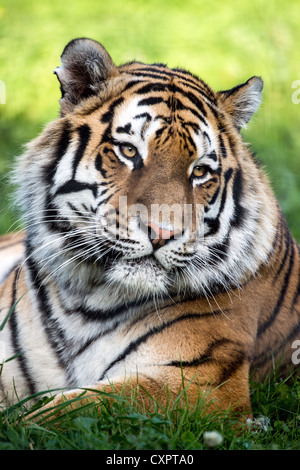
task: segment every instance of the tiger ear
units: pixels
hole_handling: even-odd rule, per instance
[[[117,69],[110,56],[102,45],[96,41],[86,38],[77,38],[68,43],[64,49],[61,58],[62,65],[56,68],[54,71],[60,83],[62,95],[60,102],[62,115],[70,111],[82,100],[98,92],[102,87],[104,82],[117,73]]]
[[[258,108],[261,102],[261,98],[263,87],[263,82],[261,78],[254,76],[244,83],[226,91],[222,91],[217,93],[223,107],[232,118],[235,126],[239,129],[246,126],[246,125]]]

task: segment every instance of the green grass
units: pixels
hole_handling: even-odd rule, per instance
[[[136,403],[134,399],[117,398],[113,404],[109,403],[107,397],[99,393],[100,407],[93,405],[80,408],[56,418],[51,422],[47,422],[40,417],[39,421],[29,420],[26,424],[22,418],[26,414],[23,401],[2,413],[2,421],[0,425],[0,450],[54,450],[175,450],[208,450],[204,437],[205,431],[217,431],[223,436],[223,442],[215,448],[222,450],[300,450],[300,429],[299,425],[300,415],[300,380],[296,379],[290,384],[273,376],[263,384],[252,383],[252,397],[254,417],[264,421],[268,418],[268,426],[255,426],[251,428],[245,424],[241,430],[237,431],[235,418],[228,413],[217,413],[203,414],[204,405],[201,401],[195,409],[189,410],[176,404],[164,410],[158,407],[156,412],[146,413]],[[44,401],[40,400],[33,408],[37,414],[39,408]]]

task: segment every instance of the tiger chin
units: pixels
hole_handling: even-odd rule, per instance
[[[227,91],[215,92],[203,81],[184,69],[171,69],[163,65],[132,62],[117,67],[102,45],[90,39],[80,38],[70,42],[62,53],[61,64],[55,71],[62,92],[59,117],[29,144],[17,163],[13,178],[19,187],[17,201],[23,214],[26,231],[4,236],[0,244],[1,266],[0,322],[6,325],[0,333],[2,369],[0,380],[0,396],[3,403],[55,389],[65,389],[64,395],[57,393],[51,406],[67,398],[80,397],[80,402],[98,400],[97,391],[131,394],[138,385],[140,400],[149,403],[149,395],[163,404],[183,391],[190,406],[196,405],[201,397],[207,395],[208,409],[234,410],[246,417],[251,416],[249,376],[261,381],[277,367],[282,374],[296,368],[292,361],[292,343],[300,336],[299,247],[292,237],[264,172],[240,133],[260,105],[263,83],[257,76]]]

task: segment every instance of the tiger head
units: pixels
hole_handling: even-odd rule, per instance
[[[241,136],[241,131],[260,104],[263,83],[260,78],[254,77],[230,90],[216,93],[204,82],[185,70],[169,68],[160,64],[146,65],[137,61],[116,67],[107,51],[98,42],[85,38],[72,40],[65,48],[61,57],[62,65],[55,70],[61,86],[60,117],[50,124],[39,137],[30,144],[21,159],[17,174],[21,188],[20,197],[27,220],[30,251],[45,272],[75,289],[107,285],[132,297],[159,296],[187,293],[205,295],[239,286],[265,263],[271,251],[274,232],[276,203],[264,174]]]

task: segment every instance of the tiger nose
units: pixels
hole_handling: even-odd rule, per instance
[[[149,238],[154,248],[157,249],[165,245],[168,240],[173,239],[176,235],[181,233],[181,231],[179,230],[173,230],[163,229],[156,224],[152,222],[148,224],[148,232]]]

